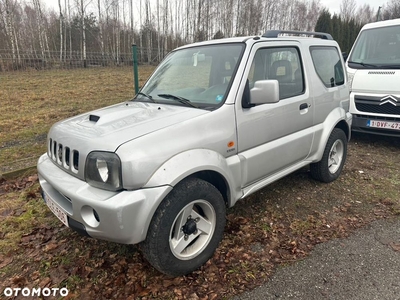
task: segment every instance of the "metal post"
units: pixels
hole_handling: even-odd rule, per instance
[[[382,7],[380,6],[379,6],[376,19],[377,23],[379,21],[380,13]]]
[[[138,67],[137,50],[137,46],[138,45],[134,44],[132,46],[133,63],[134,81],[135,95],[138,93],[139,89],[139,84]]]

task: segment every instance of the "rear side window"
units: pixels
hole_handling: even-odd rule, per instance
[[[315,70],[323,84],[328,88],[339,86],[344,84],[344,72],[339,53],[335,47],[310,47],[310,50]]]

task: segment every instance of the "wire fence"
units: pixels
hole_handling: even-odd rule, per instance
[[[72,71],[96,72],[107,73],[111,72],[115,74],[113,77],[125,76],[132,73],[131,68],[133,68],[133,53],[122,53],[117,56],[111,53],[87,53],[86,60],[83,60],[81,53],[76,52],[66,55],[60,60],[60,53],[56,52],[50,52],[42,53],[30,51],[20,51],[17,56],[10,51],[0,49],[0,74],[4,77],[1,81],[5,84],[4,78],[9,78],[6,80],[13,80],[7,75],[21,77],[26,76],[26,72],[34,71],[35,78],[43,78],[57,74],[62,74],[69,73],[71,69],[71,76],[74,76]],[[29,149],[41,149],[45,151],[46,134],[38,133],[35,135],[22,137],[10,141],[0,140],[0,156],[3,160],[0,164],[0,176],[30,167],[35,166],[37,162],[38,156],[32,155]],[[167,53],[161,53],[156,49],[151,49],[137,48],[138,63],[141,65],[157,65]],[[15,152],[21,152],[26,153],[25,157],[14,158]],[[5,98],[0,98],[0,107],[9,100]],[[0,120],[0,130],[5,128]],[[12,94],[4,92],[3,97]],[[131,89],[128,97],[133,95]],[[3,158],[8,156],[8,160]]]
[[[65,69],[88,68],[104,67],[123,66],[133,66],[133,53],[97,53],[89,52],[84,55],[79,51],[67,51],[62,53],[55,51],[21,51],[13,52],[9,50],[0,49],[0,72],[36,70]],[[152,49],[137,47],[137,58],[139,64],[148,64],[157,65],[168,52],[153,48]]]

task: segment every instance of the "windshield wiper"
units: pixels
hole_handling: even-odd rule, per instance
[[[151,95],[141,92],[138,92],[135,98],[136,100],[138,95],[143,96],[155,103],[156,103],[156,102]]]
[[[399,69],[400,67],[400,65],[398,64],[394,64],[390,65],[382,65],[381,68],[384,69]]]
[[[364,67],[369,67],[378,68],[379,66],[374,64],[370,64],[361,62],[348,61],[348,63],[356,64],[360,65]]]
[[[176,95],[170,94],[158,94],[158,96],[164,98],[168,99],[172,99],[178,101],[183,104],[196,108],[198,108],[199,107],[192,103],[191,102],[191,101],[187,99]]]

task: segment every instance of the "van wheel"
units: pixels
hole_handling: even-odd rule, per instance
[[[347,138],[345,134],[342,129],[334,128],[327,142],[322,158],[318,163],[314,163],[310,165],[311,176],[315,179],[327,183],[332,182],[338,178],[343,168],[346,159],[347,151]]]
[[[156,211],[150,224],[146,240],[140,244],[144,256],[154,267],[163,273],[173,276],[178,276],[187,274],[197,269],[202,265],[212,256],[221,240],[223,235],[226,220],[225,219],[226,208],[225,203],[221,194],[212,184],[197,178],[191,178],[185,180],[177,185],[163,201]]]

